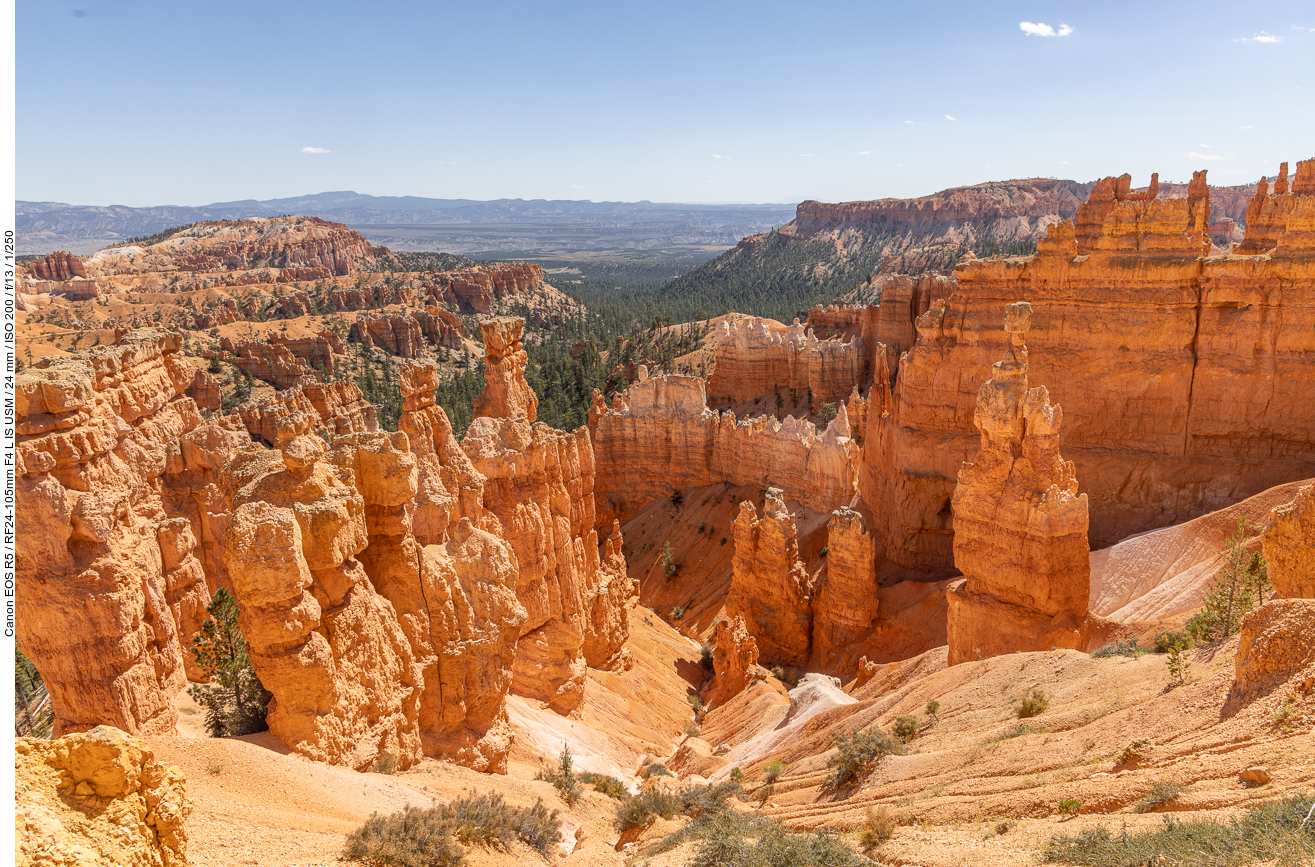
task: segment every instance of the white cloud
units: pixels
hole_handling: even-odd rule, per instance
[[[1249,38],[1245,37],[1234,40],[1240,42],[1255,42],[1267,44],[1274,44],[1282,41],[1282,37],[1269,34],[1265,31],[1261,31],[1254,36]]]
[[[955,121],[958,120],[954,117],[950,115],[946,114],[945,118],[950,121]]]
[[[903,123],[908,124],[912,124],[915,122],[911,120],[907,120]]]
[[[1250,125],[1246,125],[1238,127],[1239,130],[1245,130],[1254,128]]]
[[[860,152],[858,152],[857,155],[870,155],[870,151],[866,150]]]
[[[1221,155],[1211,154],[1200,154],[1193,152],[1189,152],[1184,155],[1190,161],[1216,161],[1225,159],[1225,157]]]
[[[810,153],[805,153],[798,155],[801,157],[811,157],[815,156],[814,154]]]
[[[719,160],[723,159],[728,160],[732,158],[729,156],[718,154],[712,154],[713,158]]]
[[[579,185],[571,185],[572,190],[573,189],[583,189],[583,187]]]
[[[310,154],[324,154],[333,152],[328,149],[317,147],[308,147],[302,147],[300,152]]]
[[[1070,161],[1064,160],[1066,161],[1061,161],[1061,164],[1064,165],[1069,165],[1071,164]]]
[[[1020,29],[1028,36],[1038,36],[1047,37],[1066,36],[1075,32],[1075,29],[1068,25],[1061,23],[1058,30],[1046,23],[1024,21],[1019,24]]]

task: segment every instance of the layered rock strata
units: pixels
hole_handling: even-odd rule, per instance
[[[544,279],[541,265],[525,263],[499,263],[468,269],[455,270],[444,275],[446,285],[442,291],[446,300],[454,301],[466,308],[484,314],[491,313],[494,301],[500,298],[531,293],[543,287]]]
[[[751,500],[743,500],[734,525],[735,548],[732,583],[726,602],[726,613],[733,618],[740,618],[754,637],[764,658],[768,661],[803,667],[808,662],[812,641],[812,582],[799,559],[797,526],[785,503],[781,489],[772,488],[767,491],[761,518]]]
[[[718,707],[743,691],[753,680],[763,678],[767,673],[758,666],[759,653],[755,640],[746,627],[743,617],[738,616],[731,620],[719,620],[716,625],[713,640],[713,658],[714,680],[704,693],[705,704],[711,709]]]
[[[427,343],[448,348],[461,348],[466,332],[465,326],[459,317],[440,307],[431,306],[422,310],[394,313],[368,314],[359,318],[352,324],[349,341],[369,347],[378,347],[392,355],[413,358],[422,354]]]
[[[801,325],[798,320],[785,329],[772,320],[746,318],[724,321],[715,335],[715,366],[706,386],[710,400],[739,404],[774,390],[787,390],[794,396],[810,395],[813,411],[819,411],[825,403],[834,403],[847,397],[854,386],[864,380],[866,360],[864,343],[858,340],[818,339],[811,328]]]
[[[1209,190],[1199,172],[1184,198],[1164,199],[1132,191],[1126,178],[1105,179],[1074,221],[1053,224],[1034,257],[964,261],[955,273],[955,291],[916,319],[917,343],[900,358],[889,413],[869,413],[860,486],[880,547],[879,577],[935,578],[952,575],[954,526],[949,506],[960,463],[971,459],[980,442],[972,424],[981,373],[1005,350],[999,327],[1003,305],[1023,297],[1032,304],[1032,376],[1049,384],[1053,398],[1066,408],[1065,448],[1090,499],[1090,542],[1099,549],[1134,533],[1189,520],[1286,481],[1315,474],[1315,403],[1305,398],[1315,375],[1315,252],[1315,198],[1303,185],[1263,199],[1250,223],[1262,254],[1208,257]],[[1283,230],[1259,230],[1266,219]]]
[[[874,541],[866,529],[866,522],[859,511],[842,507],[834,512],[827,526],[826,572],[813,601],[812,653],[815,658],[828,661],[829,668],[848,669],[853,658],[853,650],[872,634],[877,624],[880,608],[875,570],[876,556]]]
[[[119,864],[146,867],[184,867],[188,862],[187,821],[192,810],[181,769],[160,764],[144,742],[110,726],[99,726],[86,733],[69,734],[57,739],[18,738],[15,742],[15,778],[16,864],[31,867],[77,864]]]
[[[949,596],[949,665],[1012,652],[1078,646],[1089,600],[1088,497],[1078,494],[1073,464],[1060,457],[1058,443],[1063,416],[1059,407],[1051,404],[1045,386],[1029,388],[1026,337],[1032,310],[1025,301],[1007,306],[1006,329],[1013,341],[1007,356],[992,367],[992,378],[981,386],[974,422],[981,434],[981,448],[976,458],[961,469],[953,500],[955,564],[967,580],[952,587]]]
[[[1261,540],[1271,582],[1277,597],[1315,599],[1315,486],[1305,486],[1291,502],[1275,508],[1270,517],[1270,526],[1263,535]]]
[[[179,356],[184,337],[176,332],[142,331],[125,336],[117,345],[97,348],[76,356],[45,360],[18,375],[16,393],[17,592],[24,610],[17,622],[17,644],[37,666],[51,694],[56,735],[109,723],[132,734],[172,732],[177,718],[172,697],[185,685],[185,663],[179,639],[180,621],[190,627],[210,597],[205,582],[194,567],[191,551],[196,539],[175,524],[164,508],[160,479],[179,456],[179,440],[202,421],[194,402],[182,394],[193,382],[194,369]]]
[[[481,417],[474,419],[461,445],[477,472],[484,477],[483,505],[498,519],[520,565],[516,596],[527,612],[517,647],[513,692],[541,701],[560,714],[573,712],[583,699],[585,667],[616,664],[629,629],[624,610],[633,592],[625,568],[618,525],[605,551],[600,552],[594,505],[594,456],[587,429],[566,433],[521,419]]]
[[[62,251],[56,251],[30,263],[26,266],[24,276],[34,279],[49,281],[67,281],[77,277],[86,279],[88,275],[80,258],[68,252]]]
[[[600,519],[606,521],[626,515],[653,498],[670,494],[672,490],[718,483],[764,487],[779,487],[817,512],[851,505],[857,491],[859,448],[851,438],[846,404],[840,403],[837,416],[820,435],[812,423],[790,417],[780,421],[770,416],[739,421],[732,412],[720,413],[708,409],[702,378],[661,374],[638,381],[606,411],[598,403],[591,412],[599,471],[596,488]]]
[[[497,418],[522,419],[531,423],[535,422],[538,399],[525,381],[524,374],[528,356],[523,347],[524,319],[519,317],[491,317],[480,322],[485,349],[485,374],[486,386],[474,404],[474,415]]]
[[[160,241],[143,246],[134,244],[105,248],[82,262],[91,276],[123,275],[173,271],[188,272],[229,272],[265,268],[295,270],[295,279],[316,279],[366,270],[385,249],[373,246],[362,236],[345,225],[305,216],[196,223],[175,232]]]

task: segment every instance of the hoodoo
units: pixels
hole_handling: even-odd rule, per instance
[[[974,422],[981,433],[981,450],[972,463],[963,465],[953,498],[955,563],[967,580],[950,587],[948,625],[950,665],[1016,651],[1078,646],[1089,597],[1088,501],[1079,491],[1073,464],[1059,456],[1059,433],[1063,417],[1059,406],[1051,405],[1046,387],[1029,388],[1026,337],[1033,309],[1026,301],[1007,305],[1005,328],[1013,340],[1007,356],[992,367],[992,377],[980,388]]]

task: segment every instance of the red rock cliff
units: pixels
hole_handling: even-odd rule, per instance
[[[869,412],[861,487],[881,548],[880,575],[948,576],[952,567],[953,525],[949,508],[959,465],[973,458],[980,442],[971,423],[983,374],[1005,349],[1000,326],[1004,304],[1022,299],[1032,302],[1031,372],[1065,408],[1065,450],[1090,497],[1091,546],[1102,547],[1137,532],[1181,522],[1315,470],[1315,403],[1305,397],[1315,379],[1315,240],[1310,233],[1315,197],[1294,187],[1274,210],[1273,253],[1206,258],[1209,191],[1202,172],[1185,198],[1165,200],[1131,192],[1125,178],[1104,180],[1072,221],[1054,225],[1033,258],[967,260],[956,272],[956,290],[917,319],[918,341],[900,360],[889,413]]]

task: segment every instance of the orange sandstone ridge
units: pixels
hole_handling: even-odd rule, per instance
[[[1072,219],[1049,223],[1035,257],[963,259],[952,277],[886,277],[879,306],[815,309],[806,325],[730,319],[713,336],[716,367],[709,379],[647,371],[609,404],[597,393],[586,426],[570,433],[537,422],[520,317],[483,319],[486,387],[461,441],[433,395],[442,374],[428,347],[464,348],[462,323],[439,300],[491,311],[503,295],[540,291],[542,274],[512,266],[374,281],[369,259],[332,225],[292,218],[240,234],[218,225],[83,262],[58,255],[30,268],[27,287],[107,291],[175,269],[227,286],[276,284],[284,272],[343,269],[352,277],[278,303],[404,306],[358,316],[349,330],[224,340],[223,358],[279,388],[224,412],[219,381],[189,360],[184,334],[168,329],[113,331],[113,343],[35,362],[17,377],[19,643],[49,685],[58,734],[114,746],[99,757],[142,780],[111,794],[127,803],[169,798],[165,829],[187,814],[172,777],[135,743],[96,726],[160,740],[179,731],[178,694],[200,674],[184,650],[219,587],[234,592],[256,670],[270,693],[270,739],[315,761],[364,770],[388,753],[415,780],[443,762],[523,780],[567,742],[588,768],[631,778],[641,752],[689,779],[721,779],[780,758],[791,771],[760,809],[797,827],[856,827],[866,805],[893,804],[933,828],[988,817],[1049,816],[1061,796],[1126,813],[1155,781],[1192,773],[1183,809],[1242,806],[1250,797],[1235,784],[1244,761],[1282,765],[1271,793],[1298,791],[1311,772],[1281,757],[1310,744],[1306,699],[1315,681],[1312,486],[1315,469],[1315,159],[1249,199],[1245,237],[1225,254],[1211,247],[1211,195],[1202,172],[1181,191],[1109,177],[1080,192],[1036,181],[1036,212],[1071,206]],[[1245,617],[1238,636],[1193,657],[1197,678],[1175,690],[1157,659],[1101,660],[1077,652],[1178,624],[1203,595],[1221,532],[1248,508],[1277,596]],[[932,700],[943,708],[909,755],[893,757],[850,793],[820,789],[836,735],[921,713]],[[339,363],[344,338],[396,357],[402,407],[393,433],[354,384],[320,382],[313,371]],[[951,197],[926,203],[807,211],[819,225],[848,220],[914,220],[986,207]],[[56,811],[61,751],[30,746],[20,761],[34,810]],[[579,863],[622,863],[604,823],[569,813]],[[1008,701],[1026,681],[1052,691],[1050,731],[1020,731]],[[1153,737],[1149,759],[1110,764],[1135,736]],[[791,690],[766,667],[794,666],[807,672]],[[681,737],[695,695],[712,711]],[[1299,741],[1272,730],[1285,701]],[[187,313],[220,320],[234,311],[220,304]],[[919,843],[900,829],[898,858]],[[680,553],[664,575],[664,542]]]

